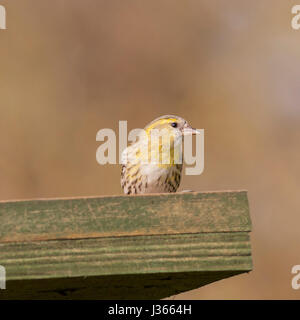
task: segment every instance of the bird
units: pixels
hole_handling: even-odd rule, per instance
[[[178,116],[172,115],[164,115],[155,119],[147,125],[138,136],[138,139],[125,149],[122,154],[121,181],[121,186],[125,195],[153,193],[171,193],[176,192],[180,184],[182,169],[182,136],[199,134],[198,130],[191,127],[186,120]],[[152,133],[158,133],[157,137]]]

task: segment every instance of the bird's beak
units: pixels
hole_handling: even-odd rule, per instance
[[[185,127],[183,130],[183,134],[184,136],[191,135],[201,134],[201,132],[200,131],[189,126]]]

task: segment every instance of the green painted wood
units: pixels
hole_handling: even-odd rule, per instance
[[[68,240],[7,243],[0,244],[0,261],[7,269],[7,291],[0,291],[0,299],[20,298],[27,299],[37,298],[50,299],[86,299],[90,298],[105,299],[127,299],[131,298],[140,299],[159,299],[188,290],[194,289],[214,281],[245,272],[249,271],[252,267],[249,234],[242,232],[233,233],[215,233],[149,236],[126,237]]]
[[[248,234],[238,232],[238,233],[191,234],[175,235],[126,237],[49,241],[26,243],[8,243],[0,244],[0,261],[8,270],[8,280],[40,278],[65,277],[67,269],[68,276],[80,276],[103,275],[158,272],[210,271],[219,270],[248,270],[251,260],[251,254]]]
[[[194,289],[215,281],[241,273],[248,272],[252,269],[251,251],[249,235],[251,225],[246,191],[238,192],[192,193],[110,197],[0,202],[0,264],[5,266],[7,275],[7,290],[0,290],[0,299],[86,299],[90,298],[103,299],[158,299],[188,290]]]
[[[41,240],[120,236],[147,235],[211,232],[250,231],[251,227],[248,206],[247,195],[245,191],[239,192],[183,193],[149,195],[125,196],[86,198],[39,200],[10,202],[0,202],[0,242],[23,241],[37,241]]]

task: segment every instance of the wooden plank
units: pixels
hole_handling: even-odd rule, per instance
[[[238,192],[184,193],[109,197],[62,199],[5,202],[0,202],[0,242],[35,241],[57,239],[71,239],[99,237],[173,234],[188,233],[211,232],[250,231],[251,225],[248,208],[247,194],[243,191]]]
[[[251,263],[251,252],[248,234],[238,232],[233,234],[228,233],[187,234],[181,235],[145,236],[73,240],[46,241],[27,243],[6,243],[0,244],[0,261],[7,269],[7,280],[60,277],[69,276],[78,276],[101,275],[159,272],[205,271],[222,270],[248,270]]]
[[[233,233],[213,233],[174,235],[125,237],[72,240],[46,241],[27,243],[6,243],[0,244],[0,262],[6,267],[8,284],[6,292],[0,292],[0,298],[56,298],[62,297],[79,298],[95,297],[105,299],[131,297],[141,299],[142,297],[156,299],[199,287],[222,278],[248,271],[252,268],[250,243],[248,234],[243,232]],[[45,279],[52,279],[56,285],[51,284]],[[64,285],[56,279],[63,280]],[[96,291],[91,290],[91,285]]]
[[[105,299],[158,299],[205,285],[214,281],[245,272],[249,272],[252,268],[251,251],[249,235],[251,224],[246,191],[230,192],[160,194],[155,195],[82,198],[0,202],[0,264],[6,268],[7,282],[7,290],[0,290],[0,299],[86,299],[90,298]]]

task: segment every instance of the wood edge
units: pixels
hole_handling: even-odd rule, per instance
[[[65,235],[60,237],[58,236],[52,236],[48,234],[44,236],[38,235],[40,236],[28,236],[25,238],[12,237],[6,238],[0,238],[0,244],[19,243],[27,243],[45,241],[53,241],[76,240],[81,240],[113,238],[120,238],[141,237],[164,236],[184,235],[205,234],[226,233],[230,234],[239,233],[244,233],[251,234],[251,228],[243,230],[239,229],[235,230],[225,231],[189,232],[184,233],[179,232],[161,233],[158,232],[149,234],[136,232],[136,233],[129,234],[124,232],[117,235],[113,235],[110,233],[105,234],[105,233],[76,234]]]
[[[15,277],[11,277],[6,280],[6,283],[20,281],[20,282],[27,281],[57,280],[62,279],[69,279],[90,278],[95,277],[99,278],[122,277],[139,277],[157,275],[163,275],[167,274],[175,276],[179,274],[184,274],[188,275],[189,274],[193,275],[194,274],[209,273],[213,274],[214,273],[231,272],[241,274],[248,273],[253,271],[253,266],[248,268],[232,269],[226,269],[204,270],[200,270],[178,271],[168,271],[154,272],[128,273],[104,274],[98,275],[94,274],[86,275],[82,275],[66,276],[62,277],[61,275],[57,276],[46,276],[44,275],[39,277],[33,276],[26,276],[26,278],[19,276]]]
[[[31,198],[27,199],[5,200],[0,200],[0,204],[20,202],[43,201],[47,201],[68,200],[72,200],[95,199],[101,199],[118,198],[122,197],[126,198],[133,197],[140,197],[163,196],[174,196],[178,195],[199,194],[210,194],[239,193],[245,193],[249,192],[245,189],[240,189],[242,190],[229,190],[207,191],[200,191],[186,192],[164,193],[139,194],[135,195],[126,195],[122,194],[118,195],[102,195],[84,196],[68,197],[50,198]]]

